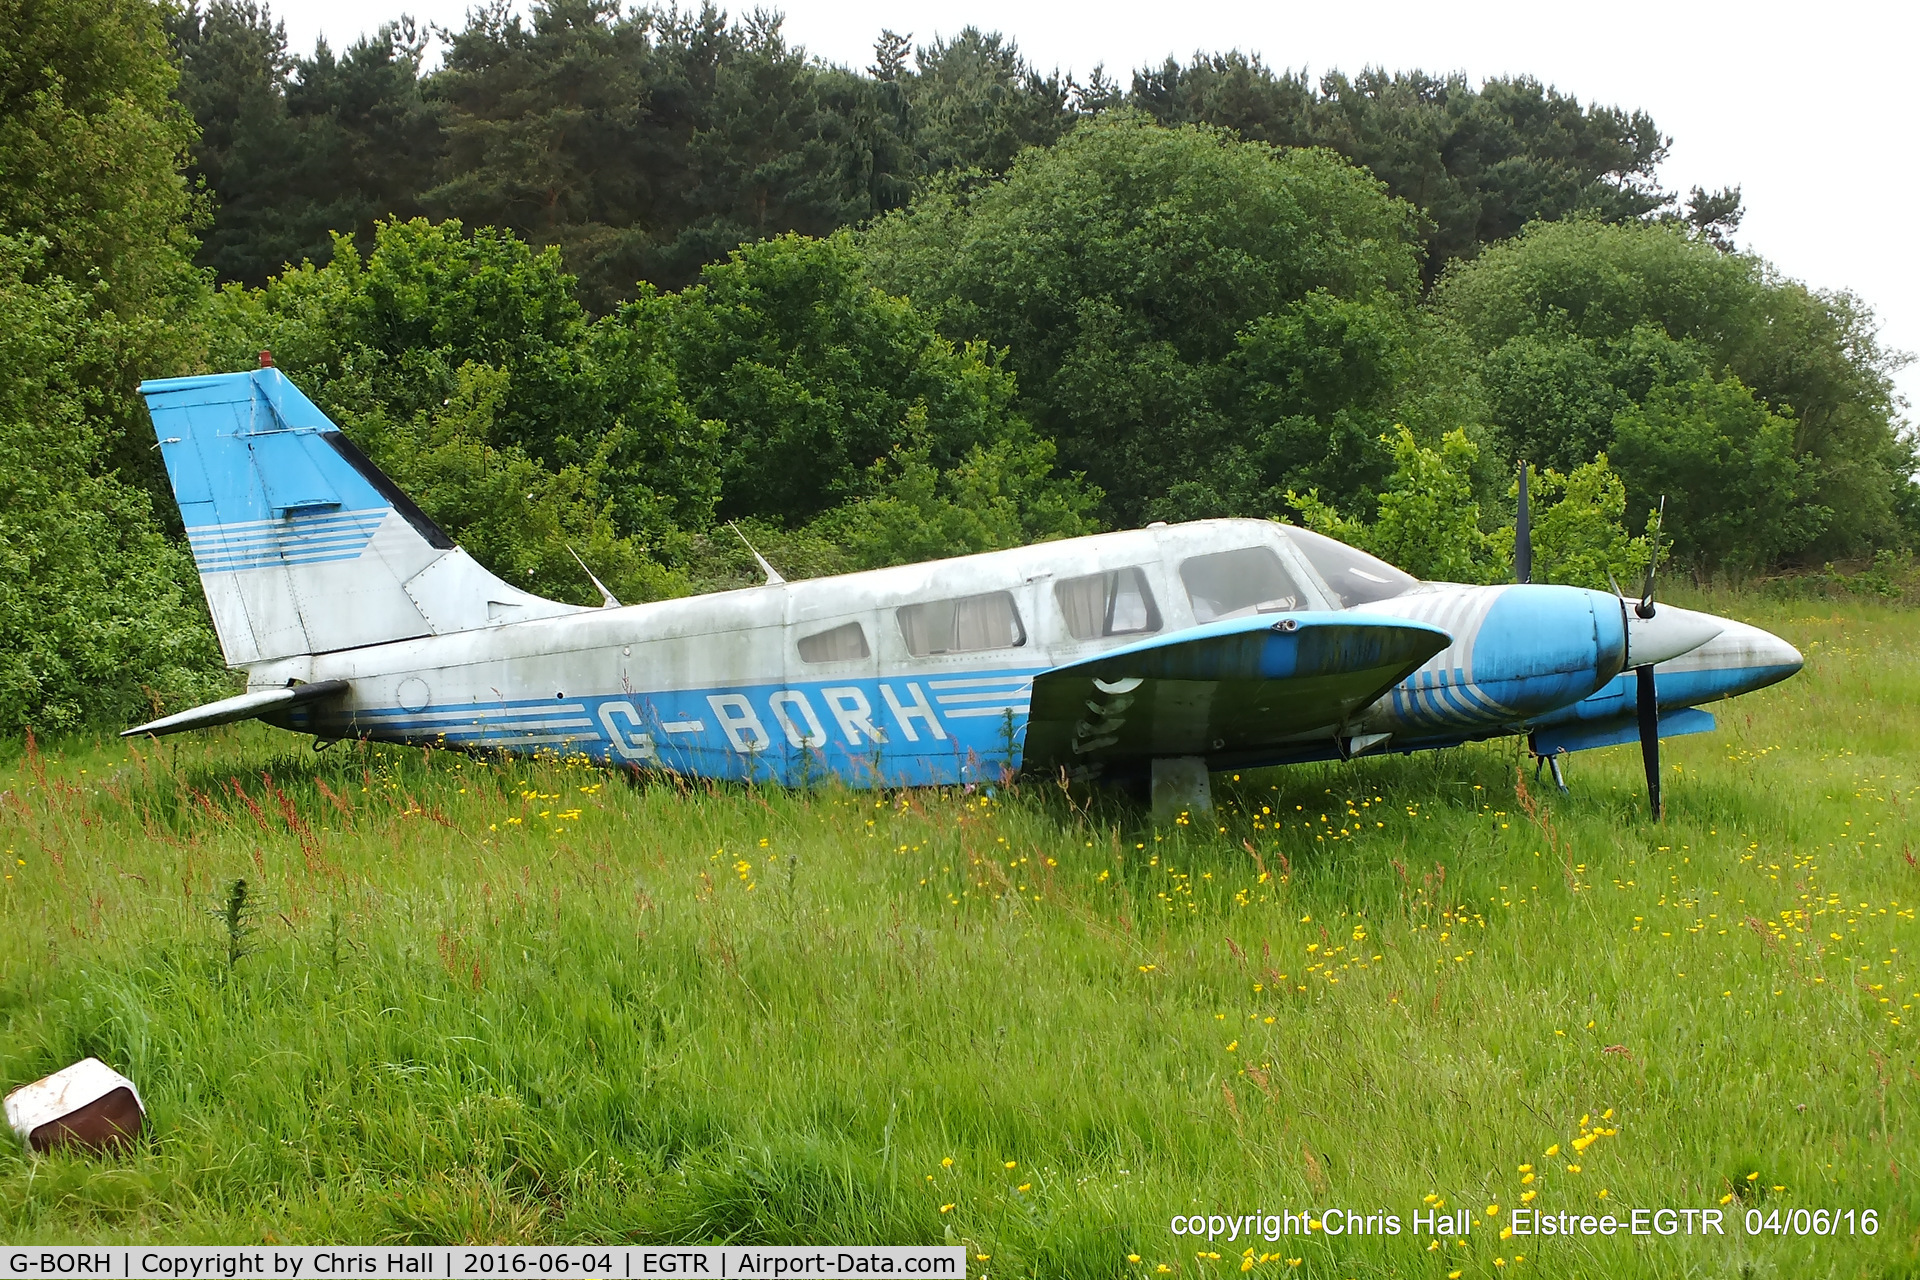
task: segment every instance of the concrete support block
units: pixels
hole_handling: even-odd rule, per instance
[[[1210,813],[1213,808],[1209,774],[1203,757],[1154,758],[1151,765],[1151,798],[1153,819],[1157,822],[1170,823],[1183,813],[1193,814]]]

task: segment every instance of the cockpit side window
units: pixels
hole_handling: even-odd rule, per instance
[[[1252,614],[1302,609],[1307,600],[1275,551],[1268,547],[1251,547],[1189,558],[1181,564],[1180,575],[1199,624]]]
[[[857,621],[845,624],[800,638],[797,642],[798,653],[803,662],[812,663],[855,661],[868,658],[870,651],[862,626]]]
[[[1283,526],[1284,533],[1326,583],[1343,608],[1351,608],[1398,596],[1419,585],[1419,580],[1375,557],[1326,536],[1293,526]]]
[[[1026,633],[1010,592],[993,593],[905,606],[896,611],[900,628],[910,654],[917,657],[1018,647],[1026,644]]]
[[[1142,568],[1131,567],[1060,581],[1055,585],[1055,595],[1072,638],[1082,641],[1112,636],[1156,633],[1162,627],[1161,618]]]

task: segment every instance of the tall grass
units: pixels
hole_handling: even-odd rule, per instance
[[[125,1158],[0,1156],[0,1235],[25,1240],[965,1242],[977,1274],[1114,1277],[1254,1273],[1321,1276],[1859,1276],[1916,1272],[1916,1132],[1914,752],[1920,745],[1920,615],[1865,602],[1769,603],[1745,596],[1705,602],[1779,630],[1810,655],[1795,681],[1720,708],[1721,732],[1668,742],[1667,821],[1647,821],[1633,748],[1576,756],[1566,797],[1538,784],[1512,744],[1221,778],[1219,814],[1156,830],[1139,809],[1032,781],[1005,792],[793,792],[638,778],[563,758],[519,763],[347,744],[316,755],[300,739],[257,727],[144,744],[21,745],[1,771],[0,1078],[17,1084],[91,1053],[133,1076],[151,1108],[150,1140]],[[1410,1214],[1429,1197],[1476,1213],[1473,1236],[1189,1240],[1168,1233],[1173,1213],[1342,1209]],[[1548,1211],[1727,1205],[1728,1237],[1499,1239],[1527,1192]],[[1737,1220],[1751,1206],[1877,1210],[1877,1236],[1748,1239]]]

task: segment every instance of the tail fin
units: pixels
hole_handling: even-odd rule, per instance
[[[333,423],[276,368],[241,373],[147,381],[141,384],[225,656],[232,666],[572,613],[579,607],[546,600],[509,586],[470,558],[355,447]]]

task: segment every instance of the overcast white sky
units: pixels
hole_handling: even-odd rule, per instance
[[[1357,71],[1367,65],[1470,75],[1530,74],[1588,101],[1645,109],[1674,141],[1661,177],[1668,189],[1741,185],[1747,211],[1738,242],[1815,287],[1850,289],[1874,308],[1889,346],[1920,352],[1920,165],[1920,99],[1914,69],[1920,54],[1920,4],[1842,1],[1724,5],[1627,0],[1578,6],[1486,0],[1352,3],[1224,0],[1192,5],[1126,0],[789,0],[782,5],[789,39],[828,61],[865,67],[881,27],[912,33],[919,44],[971,24],[1013,36],[1033,63],[1082,75],[1100,62],[1123,83],[1142,64],[1232,47],[1259,53],[1275,67]],[[322,33],[338,48],[402,10],[448,27],[462,24],[469,0],[277,0],[293,48],[304,53]],[[1920,401],[1920,367],[1909,367],[1898,379],[1908,401]]]

